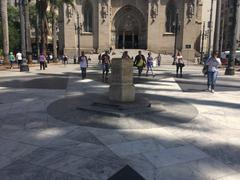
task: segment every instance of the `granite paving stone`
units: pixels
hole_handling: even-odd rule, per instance
[[[238,173],[239,174],[234,174],[224,177],[217,179],[220,180],[236,180],[240,179],[240,174]]]
[[[201,91],[205,88],[206,80],[201,73],[202,66],[188,64],[184,69],[184,77],[180,79],[174,78],[175,66],[163,64],[159,67],[154,67],[157,77],[134,77],[134,81],[139,98],[146,97],[153,106],[159,104],[167,110],[154,113],[148,113],[121,118],[111,118],[77,110],[76,107],[83,106],[89,102],[95,102],[106,100],[109,87],[109,82],[103,83],[101,79],[101,71],[97,66],[97,55],[93,53],[88,72],[88,79],[81,80],[79,65],[69,64],[65,66],[61,64],[49,64],[47,71],[40,71],[38,66],[31,66],[28,73],[21,72],[17,69],[0,71],[0,180],[106,180],[121,169],[128,165],[147,180],[240,180],[240,135],[239,112],[240,107],[239,74],[230,77],[224,76],[224,67],[220,71],[215,94]],[[116,50],[119,56],[122,50]],[[169,56],[168,63],[172,60],[170,56]]]
[[[5,156],[0,155],[0,169],[10,164],[11,164],[12,160],[9,158],[8,158]]]
[[[117,144],[125,142],[126,142],[130,141],[122,135],[117,133],[115,133],[111,135],[101,136],[97,137],[102,143],[106,145]]]
[[[157,169],[155,176],[155,180],[163,180],[161,179],[168,180],[210,180],[203,175],[196,171],[194,171],[187,166],[188,165],[182,164],[175,164],[177,165],[173,165],[164,167]]]
[[[0,176],[2,180],[90,180],[89,178],[81,177],[74,176],[67,173],[63,173],[58,171],[50,170],[50,169],[39,166],[34,165],[21,160],[18,160],[9,165],[2,169],[0,169]]]
[[[211,179],[216,179],[231,175],[237,173],[237,171],[235,171],[223,163],[219,161],[212,158],[205,158],[207,159],[202,159],[188,163],[187,166],[192,170],[200,173],[206,177],[206,178]]]
[[[76,141],[89,143],[101,145],[103,144],[92,134],[88,131],[83,128],[78,128],[76,129],[75,129],[71,132],[65,135],[64,137],[69,139],[76,140]]]
[[[165,167],[163,166],[168,166],[176,164],[183,163],[196,160],[201,159],[208,157],[209,156],[195,147],[191,145],[186,145],[188,146],[182,146],[174,148],[157,151],[146,153],[144,155],[156,168]]]
[[[4,139],[0,138],[0,145],[1,143],[0,150],[0,155],[5,156],[12,159],[18,158],[32,152],[33,151],[38,148],[36,146],[28,145],[30,144],[25,144],[13,141],[9,141],[8,139]]]
[[[113,152],[122,157],[123,156],[133,155],[134,154],[145,153],[153,151],[160,151],[166,148],[164,148],[164,147],[159,144],[157,144],[151,139],[147,139],[143,140],[140,140],[127,142],[123,143],[108,145],[108,146]]]

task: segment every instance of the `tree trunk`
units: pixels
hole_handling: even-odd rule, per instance
[[[8,3],[7,0],[1,0],[1,12],[2,22],[3,38],[3,44],[4,60],[4,64],[9,64],[8,55],[9,57],[9,39],[8,22],[8,16],[7,7]]]
[[[25,18],[26,34],[26,46],[27,56],[28,64],[31,64],[32,62],[32,51],[31,36],[30,18],[29,11],[29,0],[26,1],[28,1],[25,7]]]
[[[52,38],[53,42],[52,41],[53,45],[53,59],[55,63],[57,59],[57,36],[56,27],[57,29],[56,24],[56,20],[55,11],[55,7],[52,7],[51,11],[52,15],[52,34],[53,40]]]
[[[47,50],[47,46],[45,45],[47,45],[48,33],[48,29],[47,12],[48,2],[45,0],[39,0],[37,1],[39,14],[40,21],[40,25],[41,39],[41,45],[40,52],[45,55],[46,55]]]

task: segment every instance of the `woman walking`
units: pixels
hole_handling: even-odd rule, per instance
[[[88,63],[88,59],[85,55],[85,53],[86,52],[82,51],[81,56],[79,58],[80,66],[82,74],[82,79],[85,79],[87,74]]]
[[[218,67],[221,66],[221,61],[218,57],[218,52],[214,51],[212,55],[212,57],[207,60],[206,64],[208,67],[208,82],[207,80],[208,91],[211,91],[213,94],[215,91],[215,87],[218,75]]]
[[[153,72],[153,59],[150,52],[148,53],[147,62],[147,67],[146,76],[148,76],[149,69],[151,71],[153,78],[155,76]]]
[[[183,57],[180,51],[179,51],[176,58],[176,77],[179,77],[179,70],[180,72],[180,78],[182,78],[183,77],[182,72],[183,68],[185,65],[183,59]]]
[[[45,70],[46,65],[45,64],[46,58],[44,54],[41,54],[39,58],[40,66],[40,70],[43,70],[41,69]]]

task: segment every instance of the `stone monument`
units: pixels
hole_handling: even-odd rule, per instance
[[[115,58],[113,59],[112,60],[112,64],[111,81],[109,93],[109,98],[111,101],[124,102],[131,102],[135,101],[135,88],[133,82],[133,63],[131,59],[125,58]]]

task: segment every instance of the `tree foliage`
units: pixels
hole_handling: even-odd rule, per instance
[[[8,16],[9,34],[9,46],[10,51],[15,51],[19,49],[20,47],[21,38],[20,25],[19,13],[18,8],[17,8],[13,6],[8,6]],[[0,49],[4,48],[3,47],[3,35],[2,28],[0,28]],[[0,27],[2,26],[2,22],[0,18]]]

